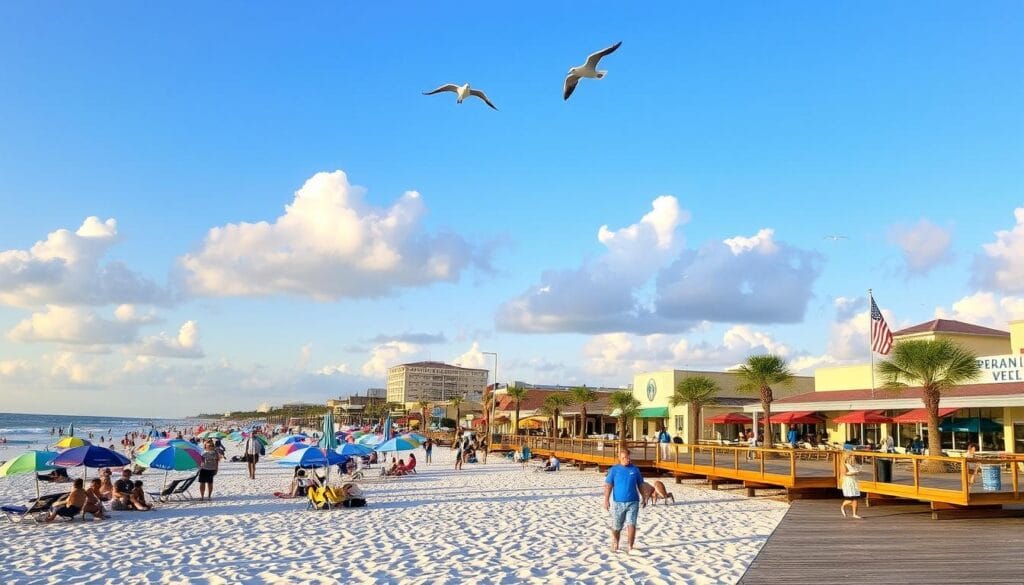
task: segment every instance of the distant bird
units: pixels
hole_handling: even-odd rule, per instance
[[[848,237],[844,235],[828,235],[823,237],[823,239],[828,240],[835,241],[844,240],[848,239]]]
[[[433,95],[442,92],[452,92],[457,94],[457,103],[462,103],[467,97],[474,96],[479,98],[493,109],[497,110],[496,106],[491,102],[482,90],[475,89],[471,89],[469,83],[459,86],[450,83],[441,86],[429,92],[424,92],[423,95]]]
[[[622,43],[621,41],[613,45],[600,51],[591,54],[583,65],[570,68],[564,83],[563,99],[567,101],[574,91],[581,77],[582,78],[591,78],[602,79],[608,71],[596,69],[601,58],[612,53],[619,48]]]

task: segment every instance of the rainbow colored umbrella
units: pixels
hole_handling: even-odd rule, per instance
[[[198,438],[209,439],[222,439],[228,436],[227,434],[221,431],[211,430],[210,431],[206,431],[200,434]]]
[[[296,451],[310,447],[308,444],[296,442],[288,443],[280,445],[271,451],[268,457],[277,458],[284,457]]]
[[[274,441],[271,444],[272,447],[276,448],[283,445],[291,443],[301,443],[305,441],[309,436],[303,433],[301,434],[297,434],[287,435],[279,438]]]
[[[54,447],[58,449],[68,449],[92,445],[90,441],[80,438],[72,436],[65,436],[54,444]]]
[[[130,460],[125,456],[104,447],[92,445],[86,445],[65,450],[54,458],[50,463],[55,466],[66,467],[75,467],[82,466],[87,468],[122,467],[130,464]]]
[[[352,456],[368,456],[373,453],[373,449],[369,447],[352,443],[345,443],[336,448],[335,452],[341,455]]]
[[[198,468],[202,462],[202,455],[193,448],[185,448],[172,445],[155,447],[136,457],[136,462],[139,466],[165,470],[164,486],[165,488],[169,471],[184,471]]]
[[[383,442],[383,436],[381,435],[368,434],[362,436],[357,439],[355,443],[361,445],[373,447],[382,442]]]
[[[54,470],[56,467],[51,464],[52,460],[56,457],[57,453],[52,451],[44,451],[34,450],[23,453],[0,466],[0,477],[7,477],[27,473],[31,473],[35,474],[40,471]],[[40,496],[40,492],[38,476],[34,477],[36,482],[37,500]]]

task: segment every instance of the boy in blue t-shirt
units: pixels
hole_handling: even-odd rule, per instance
[[[605,482],[603,507],[607,511],[611,509],[612,552],[617,552],[622,528],[625,524],[629,554],[634,551],[634,546],[636,523],[641,500],[641,487],[644,482],[639,469],[631,463],[630,451],[621,448],[618,453],[619,463],[609,469]],[[610,498],[615,503],[610,507]]]

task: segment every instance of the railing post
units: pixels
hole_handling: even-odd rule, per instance
[[[711,465],[712,469],[716,468],[716,449],[713,447],[711,447]]]
[[[961,464],[961,472],[962,492],[965,501],[969,501],[970,495],[970,489],[968,467],[968,461],[966,457],[964,457]]]
[[[737,448],[733,448],[734,462],[734,470],[738,471],[739,469],[739,449]]]
[[[1011,477],[1012,485],[1014,493],[1014,499],[1020,499],[1018,467],[1019,463],[1015,458],[1011,460]]]
[[[790,475],[791,479],[793,479],[795,484],[796,470],[796,449],[789,449],[790,465]]]
[[[765,451],[763,447],[758,449],[759,465],[760,474],[763,479],[765,472]]]
[[[919,456],[915,455],[912,461],[913,465],[913,482],[915,490],[915,495],[920,495],[920,461]]]

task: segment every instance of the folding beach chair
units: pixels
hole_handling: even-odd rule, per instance
[[[67,496],[69,492],[49,494],[36,499],[29,500],[29,506],[15,505],[7,505],[0,507],[0,510],[11,523],[27,521],[28,520],[39,521],[43,515],[48,514],[55,502]]]
[[[180,500],[191,500],[193,497],[190,492],[190,488],[197,479],[198,477],[198,471],[196,474],[181,481],[169,495],[169,496],[175,496]]]
[[[168,484],[159,492],[146,492],[151,496],[158,499],[163,502],[167,500],[175,491],[182,482],[186,481],[186,477],[173,480]]]

